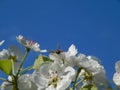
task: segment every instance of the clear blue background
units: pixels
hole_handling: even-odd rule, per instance
[[[3,46],[0,47],[1,51],[3,49],[1,48],[6,48],[10,45],[14,44],[23,48],[21,45],[16,42],[16,36],[20,34],[26,37],[26,38],[34,40],[40,43],[41,47],[41,49],[54,50],[56,49],[56,45],[59,43],[62,49],[66,51],[71,44],[75,44],[78,49],[79,53],[83,53],[87,55],[92,55],[97,57],[101,59],[101,62],[104,66],[107,72],[107,75],[110,80],[112,80],[113,73],[115,72],[114,67],[115,62],[120,59],[120,0],[0,0],[0,40],[6,40],[6,41]],[[25,67],[29,66],[27,65],[32,65],[34,61],[34,57],[35,59],[39,53],[35,53],[31,51],[26,61]]]

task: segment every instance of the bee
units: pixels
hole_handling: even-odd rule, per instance
[[[50,53],[54,53],[59,54],[62,52],[64,52],[64,50],[61,50],[59,49],[60,47],[59,43],[57,46],[57,50],[51,50]]]
[[[49,52],[54,53],[60,54],[60,53],[65,51],[61,50],[57,49],[59,50],[52,50]]]

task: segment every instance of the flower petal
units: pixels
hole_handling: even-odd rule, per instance
[[[72,44],[69,48],[67,54],[68,52],[69,56],[75,56],[77,54],[77,50],[74,44]]]
[[[24,56],[24,54],[21,50],[21,49],[16,46],[10,46],[8,50],[9,50],[11,55],[14,56],[16,56],[18,60],[22,60]]]
[[[12,84],[8,82],[3,82],[1,86],[1,90],[12,90]]]
[[[3,39],[0,43],[0,46],[6,41],[4,40]]]
[[[115,65],[116,72],[120,72],[120,61],[117,61]]]
[[[70,85],[74,75],[75,75],[75,70],[73,68],[68,66],[65,70],[65,72],[68,74],[64,76],[63,76],[62,80],[59,82],[57,87],[55,88],[58,90],[64,90],[70,86],[68,85]]]
[[[20,76],[18,80],[18,86],[20,90],[37,90],[37,86],[36,85],[31,79],[31,75],[27,74],[23,74],[25,75]]]
[[[116,72],[113,77],[113,79],[114,83],[118,86],[120,86],[120,73],[118,72]]]
[[[32,41],[25,39],[22,35],[18,35],[20,36],[16,37],[17,41],[24,46],[33,50],[36,52],[46,52],[48,50],[40,50],[40,45],[39,44]]]
[[[9,54],[8,50],[4,49],[1,51],[0,52],[0,59],[4,59],[7,60],[9,56]]]

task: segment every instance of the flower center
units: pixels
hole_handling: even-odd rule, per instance
[[[56,89],[57,85],[57,84],[61,79],[58,75],[57,71],[53,72],[51,72],[51,74],[49,78],[49,81],[48,86],[53,85]]]
[[[30,40],[28,44],[31,46],[35,44],[35,42],[31,41]]]
[[[13,56],[11,55],[7,58],[10,59],[11,59],[15,62],[17,62],[17,60],[16,56]]]

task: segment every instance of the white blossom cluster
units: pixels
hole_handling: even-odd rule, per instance
[[[37,69],[34,69],[33,73],[29,74],[25,73],[24,74],[20,72],[23,70],[22,64],[23,65],[24,54],[18,47],[14,46],[9,47],[9,49],[4,49],[1,51],[0,52],[0,60],[9,60],[11,59],[13,64],[12,69],[12,74],[8,75],[8,79],[4,81],[1,85],[1,90],[102,90],[101,87],[105,87],[104,88],[103,90],[107,90],[109,86],[109,85],[108,81],[106,77],[106,73],[104,68],[99,61],[99,59],[98,58],[80,53],[79,53],[74,44],[72,44],[68,49],[68,51],[59,50],[53,51],[52,50],[47,58],[50,60],[46,61],[45,61],[39,65]],[[20,35],[16,37],[18,42],[24,46],[27,50],[31,50],[31,49],[36,52],[47,52],[47,50],[41,50],[39,44],[32,41],[26,39],[21,35]],[[116,64],[115,69],[116,67],[116,72],[113,77],[113,80],[117,86],[120,86],[120,62],[119,60]],[[0,45],[1,45],[5,42],[3,40]],[[87,86],[91,89],[86,89],[87,87]],[[110,87],[109,90],[111,90]],[[95,87],[90,87],[93,86]]]

